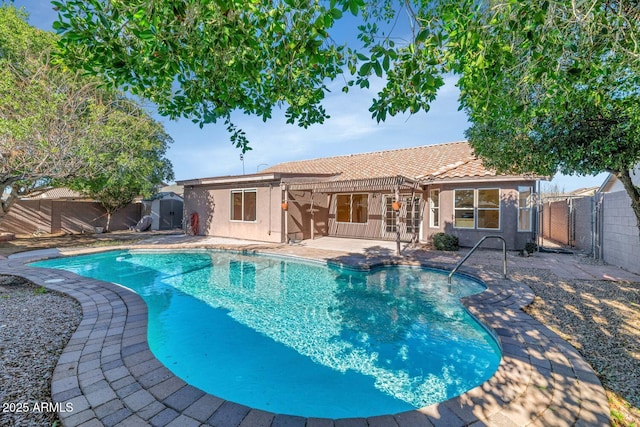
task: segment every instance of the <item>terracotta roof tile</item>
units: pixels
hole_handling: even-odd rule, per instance
[[[423,146],[383,151],[281,163],[261,171],[261,173],[299,173],[336,174],[335,180],[347,180],[373,178],[393,176],[402,176],[413,179],[426,179],[430,177],[442,178],[484,176],[492,176],[496,174],[484,168],[481,161],[474,156],[471,148],[467,142],[453,142],[443,144]]]
[[[88,199],[87,197],[76,191],[63,187],[59,188],[53,188],[37,194],[23,198],[24,200],[49,199],[53,200],[62,199]]]

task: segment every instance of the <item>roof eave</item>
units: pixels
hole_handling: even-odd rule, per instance
[[[421,185],[427,185],[436,183],[441,184],[476,183],[479,181],[495,182],[516,181],[536,181],[542,178],[541,177],[535,176],[513,175],[486,175],[484,176],[473,176],[449,178],[447,177],[431,177],[421,180]]]
[[[198,186],[209,185],[260,182],[277,182],[289,178],[293,179],[298,178],[328,178],[336,175],[335,174],[303,173],[273,172],[275,173],[264,173],[245,175],[225,176],[219,177],[203,178],[179,181],[175,181],[178,185],[189,186]]]

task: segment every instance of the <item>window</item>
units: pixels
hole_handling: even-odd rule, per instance
[[[396,221],[396,211],[393,210],[392,205],[394,200],[394,196],[385,196],[385,231],[388,233],[396,232],[397,228]]]
[[[440,191],[439,189],[430,190],[429,204],[430,206],[430,213],[429,226],[435,228],[439,228],[439,217]]]
[[[454,227],[459,228],[500,229],[500,193],[499,189],[461,189],[459,190],[454,190]]]
[[[368,194],[349,194],[345,195],[337,195],[336,202],[336,218],[337,222],[366,223],[368,215]]]
[[[239,221],[252,222],[256,221],[257,193],[255,189],[250,190],[231,190],[231,221]]]
[[[454,190],[454,226],[458,228],[475,228],[474,189],[464,189],[462,190]]]
[[[518,231],[532,231],[533,197],[532,187],[528,186],[520,186],[518,189]]]
[[[420,198],[416,197],[413,198],[413,202],[411,197],[405,197],[406,210],[406,214],[405,219],[406,229],[407,233],[419,233],[420,223]]]
[[[404,216],[404,228],[407,233],[419,233],[420,223],[420,197],[414,197],[412,202],[412,197],[403,197],[400,214]],[[396,196],[390,195],[385,197],[385,232],[390,233],[397,231],[396,217],[397,213],[393,209],[392,205]]]
[[[499,189],[477,189],[478,196],[477,211],[477,227],[483,229],[500,229],[500,198]]]

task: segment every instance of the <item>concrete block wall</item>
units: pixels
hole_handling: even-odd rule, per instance
[[[541,226],[542,237],[564,245],[569,245],[569,208],[566,200],[561,200],[557,201],[549,202],[544,203],[542,207]]]
[[[631,201],[626,192],[623,191],[619,192],[603,194],[601,242],[602,240],[602,258],[607,263],[619,266],[629,271],[636,273],[640,273],[640,239],[636,219],[630,205]]]

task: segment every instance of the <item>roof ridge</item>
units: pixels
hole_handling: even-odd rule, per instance
[[[406,151],[411,150],[421,149],[429,147],[439,147],[447,145],[460,144],[468,144],[468,140],[462,140],[460,141],[456,141],[441,143],[421,145],[419,146],[407,147],[384,150],[380,150],[368,152],[348,154],[339,155],[335,156],[323,157],[319,157],[310,159],[294,160],[279,163],[267,169],[270,169],[277,166],[282,165],[293,163],[312,162],[312,161],[332,159],[345,158],[351,158],[361,156],[385,153],[394,152]]]
[[[476,156],[471,156],[464,159],[459,160],[456,162],[446,165],[441,166],[440,168],[432,173],[423,175],[416,177],[417,178],[436,177],[444,174],[460,167],[478,159]]]

